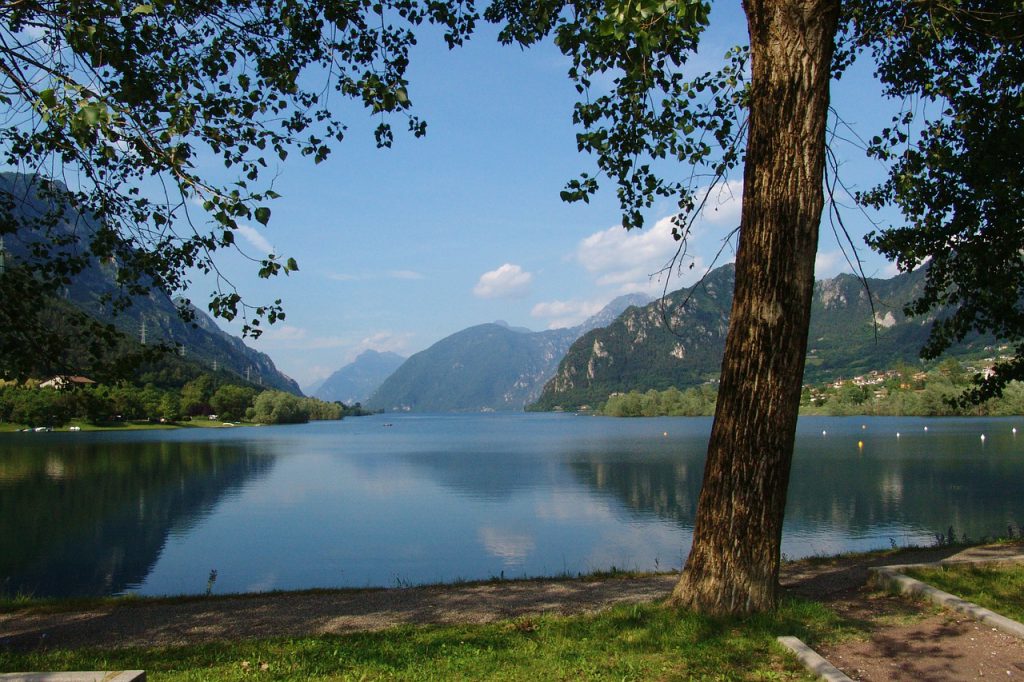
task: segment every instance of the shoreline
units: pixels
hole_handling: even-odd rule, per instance
[[[662,574],[502,580],[409,587],[339,589],[142,598],[124,597],[91,599],[13,600],[0,604],[0,640],[9,650],[94,648],[106,650],[191,645],[268,638],[330,635],[377,631],[408,625],[478,625],[544,615],[572,615],[593,613],[618,604],[659,602],[667,598],[678,579],[677,572]],[[924,548],[906,548],[796,560],[783,565],[779,578],[782,596],[822,603],[848,599],[867,583],[871,566],[939,560],[955,556],[998,556],[1020,553],[1024,544],[1019,540],[983,545],[959,545]]]
[[[199,420],[195,420],[191,422],[175,422],[159,423],[140,421],[133,421],[115,425],[108,424],[100,425],[89,424],[77,420],[73,420],[67,424],[59,427],[41,427],[49,430],[40,432],[65,433],[92,432],[155,431],[160,430],[167,431],[183,429],[209,429],[259,427],[267,425],[251,422],[225,422],[217,420],[207,422]],[[7,423],[0,423],[0,433],[36,433],[35,429],[23,425]]]
[[[84,610],[197,604],[214,605],[218,602],[232,602],[249,600],[363,596],[384,593],[400,593],[525,586],[536,584],[557,584],[643,581],[660,582],[679,579],[679,570],[650,572],[613,569],[573,575],[557,574],[548,576],[494,577],[485,579],[387,586],[343,587],[319,587],[241,592],[144,595],[134,593],[100,596],[77,595],[40,597],[0,595],[0,617],[23,611],[46,613],[64,613],[77,610]],[[1015,538],[1000,538],[982,543],[919,546],[914,545],[800,558],[796,559],[783,559],[780,574],[780,587],[785,590],[808,576],[834,566],[882,565],[895,558],[943,556],[989,548],[1001,553],[1004,547],[1024,551],[1024,539]]]
[[[276,426],[290,426],[296,424],[268,424],[241,421],[231,422],[217,420],[207,421],[197,419],[190,422],[175,422],[161,423],[138,420],[115,425],[109,424],[97,425],[78,420],[74,420],[60,427],[39,427],[53,433],[143,431],[161,430],[238,428]],[[841,414],[829,414],[822,412],[808,412],[800,411],[799,418],[830,418],[834,419],[853,418],[888,419],[965,420],[1001,419],[1006,420],[1024,418],[1024,414],[992,415],[868,414],[859,413]],[[710,419],[713,415],[638,415],[624,416],[606,415],[595,411],[569,412],[549,411],[545,412],[529,411],[517,412],[509,410],[508,414],[563,414],[573,416],[585,416],[621,420],[666,419]],[[26,425],[0,422],[0,434],[38,432]],[[413,413],[396,412],[392,413],[379,413],[379,416],[414,414],[437,416],[465,416],[466,413],[457,412],[443,413]],[[318,421],[344,421],[339,420],[311,420],[306,424]]]
[[[779,643],[797,637],[827,662],[858,679],[890,679],[895,670],[907,678],[952,682],[979,676],[997,678],[1024,665],[1024,641],[968,617],[887,592],[869,579],[874,567],[904,562],[979,561],[987,564],[1021,555],[1024,541],[992,545],[918,548],[805,559],[782,566],[778,608],[769,613],[722,618],[676,609],[666,602],[677,582],[676,573],[639,577],[513,581],[362,590],[287,592],[157,601],[137,599],[73,610],[25,608],[9,613],[0,609],[0,671],[144,670],[159,680],[191,682],[197,679],[242,682],[254,679],[322,680],[353,679],[517,679],[808,679],[807,665]],[[1017,594],[1006,598],[1018,605]]]

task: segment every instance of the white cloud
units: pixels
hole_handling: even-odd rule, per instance
[[[363,337],[352,335],[318,335],[303,327],[273,325],[268,328],[260,338],[251,342],[252,346],[265,352],[270,352],[278,363],[282,360],[290,364],[289,372],[306,389],[352,361],[365,350],[390,351],[406,356],[410,355],[415,337],[414,333],[396,333],[388,331],[379,331]]]
[[[379,331],[360,340],[353,348],[350,353],[349,362],[365,350],[374,350],[380,352],[393,352],[405,356],[409,355],[409,350],[414,334],[408,332],[398,333],[387,331]]]
[[[608,303],[603,299],[592,299],[586,301],[578,300],[561,301],[557,300],[537,303],[531,310],[531,317],[547,320],[547,328],[552,329],[571,327],[579,324],[588,318],[598,313]]]
[[[340,368],[333,364],[329,365],[314,364],[306,367],[305,372],[307,380],[302,387],[305,392],[309,393],[308,388],[317,382],[324,380]]]
[[[721,184],[712,190],[697,223],[706,224],[731,228],[739,226],[742,206],[743,183],[739,181],[730,181]],[[698,198],[702,195],[698,192]]]
[[[23,34],[34,40],[39,40],[47,37],[50,32],[49,28],[35,25],[30,25],[23,28],[21,32]]]
[[[272,254],[277,252],[273,246],[258,230],[248,225],[239,224],[236,230],[239,235],[252,246],[257,249],[263,254]]]
[[[901,273],[896,262],[889,262],[881,271],[878,276],[884,278],[891,278]]]
[[[816,279],[827,279],[833,277],[843,271],[849,269],[841,251],[835,250],[836,251],[818,252],[815,259],[815,267],[814,271]]]
[[[306,384],[325,377],[342,366],[352,361],[365,350],[388,351],[408,356],[415,335],[411,333],[396,333],[388,331],[380,331],[360,339],[352,336],[317,335],[304,328],[286,325],[273,325],[264,330],[260,338],[252,342],[253,347],[266,351],[301,351],[308,360],[314,356],[313,351],[329,351],[330,363],[330,371],[325,371],[326,367],[319,364],[306,366],[303,371],[303,376],[308,378]],[[320,362],[329,355],[319,354]]]
[[[842,250],[837,250],[817,252],[815,262],[815,279],[827,279],[832,278],[841,273],[855,272]],[[864,263],[865,272],[867,276],[872,277],[890,278],[900,273],[895,263],[889,262],[879,269],[872,269],[870,264]]]
[[[265,329],[254,345],[265,348],[286,349],[298,348],[307,350],[337,348],[351,343],[351,339],[335,336],[318,336],[310,334],[307,329],[288,325],[271,325]]]
[[[271,325],[265,329],[259,339],[262,343],[271,342],[287,342],[302,341],[307,338],[308,334],[306,329],[290,325]]]
[[[424,274],[411,270],[394,270],[381,273],[362,273],[358,274],[329,272],[325,274],[325,278],[335,281],[365,281],[378,279],[419,280],[424,279]]]
[[[482,274],[473,290],[473,294],[480,298],[521,298],[528,294],[533,277],[531,273],[525,271],[518,265],[507,263],[494,270]]]
[[[595,283],[600,286],[615,287],[618,293],[642,292],[651,295],[659,295],[663,290],[668,276],[670,289],[691,284],[704,274],[706,265],[719,250],[721,243],[716,241],[708,247],[702,248],[705,235],[714,230],[724,238],[729,230],[739,225],[742,199],[742,182],[727,182],[712,190],[703,210],[693,225],[687,240],[687,257],[670,273],[665,271],[680,245],[672,236],[673,223],[671,217],[665,217],[645,229],[627,231],[618,225],[593,234],[581,241],[572,257],[595,277]],[[732,252],[726,248],[716,263],[716,267],[732,261]]]
[[[671,235],[672,225],[671,218],[663,218],[652,226],[639,231],[628,231],[619,226],[615,226],[587,237],[580,242],[575,253],[575,259],[594,276],[596,284],[600,286],[614,287],[620,294],[638,292],[656,295],[662,292],[667,274],[664,270],[678,249],[678,244]],[[683,272],[684,278],[677,283],[683,286],[690,278],[684,276],[689,272],[684,268]],[[672,276],[676,277],[678,273],[673,271]]]
[[[606,273],[608,277],[630,277],[626,274],[639,270],[645,275],[649,275],[668,261],[675,249],[676,244],[671,235],[671,222],[669,218],[663,218],[652,226],[642,230],[627,231],[620,226],[614,226],[585,238],[579,244],[576,251],[576,258],[590,273]]]

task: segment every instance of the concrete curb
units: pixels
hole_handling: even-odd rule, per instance
[[[905,575],[900,571],[917,568],[936,568],[953,565],[983,565],[1024,562],[1024,554],[999,560],[961,561],[953,561],[919,564],[910,564],[876,567],[869,568],[874,581],[899,593],[926,598],[936,604],[962,613],[1013,636],[1024,639],[1024,624],[1006,617]]]
[[[791,636],[781,636],[776,638],[780,644],[792,652],[806,669],[817,675],[819,679],[828,682],[852,682],[852,679],[847,676],[799,639]]]
[[[925,569],[956,565],[994,565],[1012,563],[1024,563],[1024,554],[1010,557],[998,558],[952,560],[928,563],[894,565],[868,568],[874,582],[903,594],[924,597],[941,606],[964,613],[977,620],[992,626],[1008,634],[1024,639],[1024,624],[952,595],[905,575],[899,571],[910,569]],[[806,669],[827,682],[852,682],[852,680],[798,638],[789,636],[779,636],[777,641],[794,654]]]
[[[146,671],[138,670],[132,671],[90,671],[68,672],[46,672],[6,673],[0,674],[0,682],[146,682]]]

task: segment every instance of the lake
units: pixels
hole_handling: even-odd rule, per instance
[[[88,433],[0,433],[0,592],[9,595],[82,595],[219,593],[322,587],[392,586],[498,577],[547,576],[610,569],[669,570],[681,567],[690,543],[711,419],[693,418],[618,419],[548,414],[494,414],[490,415],[384,415],[292,426]],[[788,558],[911,544],[931,544],[950,527],[972,539],[1016,532],[1024,521],[1024,419],[827,418],[800,419],[782,548]]]

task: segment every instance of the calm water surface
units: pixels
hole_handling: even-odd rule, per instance
[[[427,582],[585,572],[613,567],[645,570],[679,568],[688,550],[711,420],[674,418],[624,420],[564,415],[500,415],[380,416],[298,426],[111,433],[0,434],[0,593],[46,595],[204,593],[212,568],[217,571],[214,593],[317,587],[407,585]],[[1001,533],[1024,522],[1024,419],[803,418],[800,423],[782,549],[790,557],[930,542],[949,527],[972,538]]]

